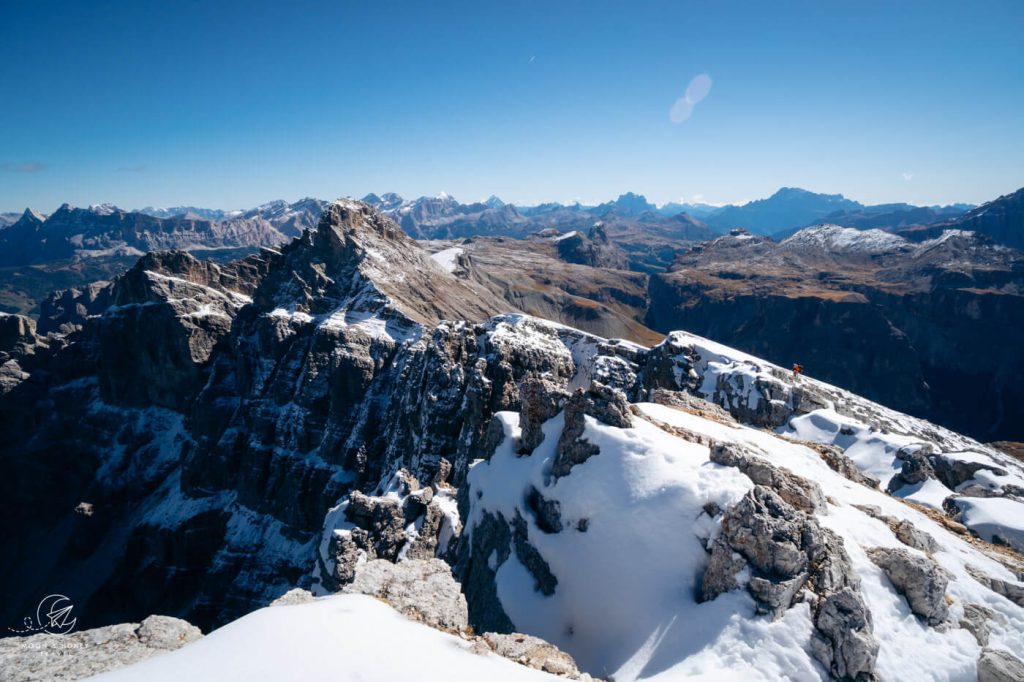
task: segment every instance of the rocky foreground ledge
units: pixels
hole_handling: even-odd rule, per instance
[[[223,628],[202,647],[185,646],[203,639],[199,629],[179,619],[153,615],[139,624],[120,624],[64,635],[45,634],[0,640],[0,678],[7,682],[58,682],[92,678],[100,680],[164,680],[203,679],[229,680],[292,679],[301,674],[306,679],[394,679],[406,672],[421,680],[467,679],[462,675],[474,673],[510,680],[556,678],[587,682],[592,677],[578,670],[572,657],[540,638],[518,633],[489,633],[474,635],[469,625],[467,603],[447,564],[433,559],[406,561],[396,564],[381,559],[362,564],[343,595],[317,598],[304,589],[291,590],[268,607]],[[375,660],[370,670],[356,653],[375,649],[374,640],[396,650],[397,660]],[[293,664],[295,653],[280,646],[258,646],[262,637],[277,638],[279,642],[297,638],[306,664]],[[318,639],[326,640],[331,665],[320,665],[317,655]],[[418,644],[425,646],[413,656],[409,648]],[[311,622],[318,632],[305,632]]]

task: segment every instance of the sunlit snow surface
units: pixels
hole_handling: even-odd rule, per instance
[[[451,247],[437,252],[431,255],[432,259],[448,272],[452,273],[456,270],[459,256],[464,253],[464,249],[460,247]]]
[[[546,597],[535,591],[533,578],[514,553],[497,570],[498,596],[516,628],[546,638],[574,655],[581,667],[595,675],[613,675],[617,681],[640,679],[820,679],[826,674],[807,651],[812,628],[809,607],[797,604],[778,622],[754,614],[754,602],[742,589],[700,605],[693,599],[707,559],[698,539],[715,530],[701,507],[710,500],[727,507],[753,486],[738,470],[710,463],[707,448],[678,438],[639,418],[631,429],[617,429],[587,418],[585,437],[600,447],[601,453],[574,467],[568,476],[552,481],[547,474],[561,427],[561,415],[544,424],[545,440],[528,458],[515,454],[519,417],[514,413],[500,413],[507,438],[489,461],[477,463],[470,472],[472,511],[466,527],[472,528],[486,510],[512,519],[518,511],[528,523],[529,538],[559,580],[553,596]],[[884,680],[971,679],[980,649],[971,633],[956,627],[941,632],[919,621],[863,550],[873,546],[904,547],[887,526],[851,506],[876,505],[885,513],[908,519],[938,539],[944,549],[933,557],[956,577],[947,588],[954,623],[966,602],[981,604],[1002,615],[994,625],[990,644],[1024,654],[1024,610],[972,580],[964,566],[969,563],[998,578],[1015,579],[1006,569],[903,502],[853,482],[832,471],[812,449],[763,430],[724,424],[658,404],[640,403],[640,410],[654,419],[723,441],[740,443],[779,465],[819,482],[833,503],[820,522],[840,535],[863,584],[864,597],[874,617],[875,635],[881,645],[877,669]],[[561,505],[564,531],[546,535],[536,524],[525,499],[531,486]],[[578,520],[588,519],[586,532],[577,531]]]
[[[106,682],[130,681],[163,682],[203,681],[232,682],[283,682],[291,680],[310,682],[417,680],[423,682],[451,682],[455,680],[479,680],[489,682],[511,682],[562,679],[527,668],[492,654],[482,655],[470,651],[471,642],[408,620],[377,599],[361,595],[337,595],[302,604],[264,608],[250,614],[181,649],[91,679]]]

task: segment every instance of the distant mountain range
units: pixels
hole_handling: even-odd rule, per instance
[[[151,250],[170,249],[189,251],[276,245],[301,234],[303,230],[315,226],[326,203],[308,198],[291,204],[281,201],[272,202],[224,219],[203,217],[216,212],[208,209],[189,210],[170,217],[158,217],[142,212],[127,212],[110,205],[75,208],[65,204],[48,217],[27,208],[20,218],[0,231],[0,266],[18,266],[72,258],[90,258],[120,255],[140,255]]]
[[[659,206],[630,191],[611,201],[595,205],[551,203],[519,207],[492,196],[484,201],[463,203],[448,195],[407,199],[393,193],[367,195],[363,200],[397,222],[404,231],[419,240],[462,239],[483,236],[520,239],[546,230],[564,234],[577,231],[587,234],[598,224],[610,242],[626,254],[628,269],[640,272],[662,272],[693,245],[740,228],[757,235],[769,235],[778,241],[807,226],[824,223],[864,229],[877,228],[900,233],[915,241],[936,237],[947,229],[972,230],[1006,245],[1024,249],[1024,189],[976,208],[966,204],[924,207],[902,204],[865,205],[838,194],[820,194],[796,188],[782,188],[771,196],[742,205],[717,207],[704,204],[673,203]],[[201,251],[221,260],[265,247],[278,246],[316,225],[327,201],[309,197],[295,202],[276,200],[251,209],[230,211],[192,206],[123,210],[107,203],[78,209],[65,204],[49,216],[31,210],[0,216],[0,310],[26,312],[33,309],[51,288],[51,279],[66,287],[119,273],[141,254],[153,250]]]
[[[512,205],[495,196],[479,202],[463,203],[448,194],[406,199],[395,193],[369,194],[362,199],[396,220],[411,236],[420,239],[458,238],[479,235],[522,237],[549,226],[565,230],[588,228],[598,221],[612,224],[611,234],[616,233],[615,223],[627,223],[631,232],[638,227],[667,237],[688,240],[706,239],[741,227],[752,233],[783,238],[803,227],[823,222],[859,228],[903,229],[951,221],[975,207],[968,204],[921,207],[903,203],[866,205],[837,194],[821,194],[787,186],[766,198],[739,205],[714,206],[700,203],[654,204],[641,194],[626,192],[614,200],[595,205],[548,203],[531,206]],[[149,207],[128,211],[106,204],[73,211],[87,211],[98,216],[123,215],[143,215],[174,222],[170,228],[149,223],[158,232],[178,233],[181,223],[204,221],[228,226],[247,220],[262,220],[286,238],[314,224],[325,201],[308,198],[293,203],[277,200],[249,210],[230,211],[192,206],[161,208]],[[19,223],[18,214],[0,213],[0,229]],[[277,235],[246,236],[245,242],[273,242]],[[686,213],[686,234],[679,234],[677,217]],[[200,239],[201,244],[218,241],[217,235]]]

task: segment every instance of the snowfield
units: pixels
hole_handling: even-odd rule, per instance
[[[449,682],[454,679],[512,682],[559,679],[552,676],[517,664],[493,654],[483,655],[470,651],[470,642],[407,619],[379,600],[363,595],[337,595],[302,604],[268,607],[252,613],[183,648],[89,679],[105,682],[131,681],[166,682],[213,680],[220,682],[279,682],[290,680],[313,682],[375,680],[409,680]]]
[[[558,587],[550,598],[535,591],[533,578],[513,552],[497,572],[499,598],[517,629],[543,637],[574,656],[581,668],[596,676],[613,676],[618,681],[643,679],[734,679],[739,680],[828,679],[807,649],[812,627],[807,603],[794,606],[778,622],[755,614],[754,600],[741,589],[700,605],[694,598],[708,558],[699,540],[716,532],[715,524],[702,507],[711,501],[724,508],[736,502],[754,484],[740,471],[709,462],[707,447],[678,438],[639,418],[631,429],[617,429],[587,417],[585,437],[600,447],[601,453],[574,467],[570,475],[553,481],[547,473],[562,424],[560,415],[544,425],[545,439],[532,456],[517,456],[514,445],[519,436],[518,414],[501,413],[506,439],[489,461],[477,463],[470,473],[470,500],[476,500],[468,527],[473,528],[484,511],[529,519],[529,538],[558,578]],[[981,648],[969,632],[954,626],[943,632],[918,620],[882,571],[866,557],[865,547],[903,547],[888,526],[854,507],[872,504],[891,516],[908,519],[938,540],[943,547],[933,558],[956,577],[948,587],[954,623],[966,603],[981,604],[1001,615],[989,644],[1024,654],[1024,609],[984,587],[967,574],[967,563],[1001,579],[1016,580],[1008,570],[922,513],[889,496],[853,482],[831,470],[813,450],[772,433],[745,426],[731,426],[662,405],[641,402],[640,412],[658,421],[763,453],[771,462],[818,482],[832,503],[820,522],[842,537],[861,580],[880,646],[877,671],[886,680],[972,679]],[[530,486],[561,504],[562,518],[571,527],[586,518],[586,531],[567,530],[551,535],[540,530],[525,500]]]

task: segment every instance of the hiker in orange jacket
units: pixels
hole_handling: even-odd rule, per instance
[[[792,370],[794,378],[803,373],[803,366],[799,364],[793,363]]]

